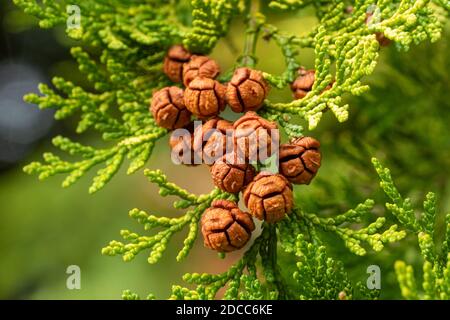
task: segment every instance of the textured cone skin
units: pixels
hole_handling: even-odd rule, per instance
[[[184,101],[187,109],[193,114],[202,119],[210,118],[218,115],[225,107],[225,87],[218,82],[209,78],[197,77],[190,83],[188,88],[185,89]]]
[[[160,126],[170,130],[181,128],[189,124],[191,116],[191,112],[185,107],[184,100],[184,91],[177,87],[172,86],[161,89],[153,94],[150,110],[157,124]]]
[[[183,65],[189,61],[191,57],[191,53],[184,48],[183,46],[179,45],[175,45],[170,48],[164,60],[163,71],[168,76],[170,80],[177,83],[181,83],[183,78]]]
[[[227,200],[215,200],[212,204],[204,213],[201,220],[201,227],[205,246],[219,252],[231,252],[242,248],[249,241],[252,232],[255,228],[251,215],[245,212],[241,211],[235,203]]]
[[[279,221],[284,218],[286,214],[290,213],[293,207],[293,199],[292,186],[286,178],[279,174],[273,174],[269,172],[260,172],[246,188],[243,194],[244,201],[251,214],[260,220],[264,220],[269,223],[274,223]]]
[[[272,150],[272,144],[277,146],[279,142],[278,128],[276,124],[261,117],[254,112],[248,112],[233,124],[234,132],[233,139],[234,149],[238,154],[248,160],[248,159],[262,161],[270,157],[275,150]]]
[[[176,130],[172,133],[169,140],[169,144],[171,148],[172,155],[172,161],[176,160],[176,162],[186,165],[190,165],[194,166],[200,164],[195,162],[201,162],[201,158],[195,153],[193,145],[194,143],[194,126],[192,122],[185,128],[188,132],[187,136],[178,136]]]
[[[293,93],[294,98],[297,99],[301,99],[305,97],[312,89],[313,85],[315,81],[315,71],[313,70],[305,70],[304,68],[300,68],[298,72],[300,74],[299,75],[296,79],[291,85],[291,89]]]
[[[244,162],[238,161],[236,154],[225,155],[220,159],[212,166],[210,171],[215,185],[222,190],[226,192],[233,193],[238,193],[247,185],[252,181],[255,175],[255,170],[253,166],[249,164]]]
[[[220,71],[220,67],[216,61],[206,56],[201,56],[195,55],[191,57],[190,61],[183,66],[183,83],[185,87],[188,87],[191,81],[198,77],[203,77],[207,78],[214,79],[219,75]]]
[[[279,159],[279,167],[280,173],[288,179],[291,183],[298,184],[309,184],[317,173],[321,165],[321,154],[319,150],[321,144],[316,139],[309,137],[302,137],[297,139],[296,139],[287,144],[283,144],[280,146]]]
[[[195,152],[202,156],[203,162],[208,165],[212,165],[220,158],[227,153],[227,141],[231,139],[227,135],[227,131],[232,132],[232,123],[219,117],[215,117],[207,121],[195,129],[194,140],[194,148]]]
[[[227,101],[233,111],[239,113],[258,110],[262,105],[268,93],[270,88],[269,86],[263,77],[261,72],[247,68],[238,68],[235,72],[227,87],[227,96],[226,94]]]

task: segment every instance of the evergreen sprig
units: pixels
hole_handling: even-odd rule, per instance
[[[211,193],[197,196],[188,192],[176,185],[168,181],[166,176],[159,170],[155,171],[145,170],[144,174],[147,176],[150,181],[158,185],[160,189],[159,194],[164,197],[170,195],[179,198],[174,204],[175,209],[184,209],[191,208],[183,215],[177,218],[159,217],[149,214],[144,211],[138,209],[134,209],[129,212],[130,217],[135,220],[143,226],[145,231],[149,231],[162,228],[162,230],[151,236],[142,236],[128,230],[123,230],[119,233],[127,243],[123,243],[118,241],[111,241],[107,247],[103,248],[102,253],[109,256],[122,255],[124,261],[131,261],[139,253],[144,250],[150,250],[148,262],[152,264],[158,262],[167,247],[169,241],[174,234],[180,231],[187,226],[189,230],[183,247],[178,254],[177,259],[179,261],[186,257],[193,246],[198,234],[198,224],[202,214],[211,204],[212,200],[223,199],[235,200],[235,196],[230,194],[225,193],[216,188]]]
[[[303,235],[299,235],[295,243],[295,255],[299,257],[299,262],[297,262],[297,271],[293,274],[293,278],[297,281],[301,289],[298,299],[327,299],[331,300],[340,299],[352,299],[353,295],[353,287],[350,281],[341,261],[337,261],[327,255],[326,247],[322,245],[318,245],[311,242],[305,241]]]
[[[231,20],[235,16],[243,11],[244,4],[244,0],[191,0],[192,12],[192,29],[187,33],[183,42],[185,46],[194,52],[203,53],[209,53],[215,46],[219,39],[223,37],[227,34]]]
[[[284,39],[299,39],[281,43],[282,52],[286,58],[288,71],[292,74],[291,66],[297,64],[290,61],[291,55],[295,48],[310,47],[315,48],[315,59],[316,80],[312,89],[305,98],[287,103],[277,103],[267,100],[266,105],[270,112],[281,113],[288,113],[299,115],[307,121],[310,129],[316,128],[324,112],[330,109],[339,122],[347,121],[348,117],[348,105],[342,103],[342,97],[348,94],[359,96],[370,88],[362,83],[363,77],[372,74],[377,62],[379,46],[375,33],[381,33],[387,38],[393,40],[400,49],[408,50],[412,43],[416,44],[427,39],[434,41],[439,40],[442,27],[439,17],[439,11],[434,10],[430,1],[401,1],[394,3],[387,1],[377,1],[373,2],[357,1],[352,7],[352,12],[348,15],[345,9],[346,3],[342,1],[325,1],[318,13],[320,21],[318,27],[311,33],[313,40],[302,39],[295,36],[285,36]],[[270,6],[282,9],[300,8],[312,2],[302,1],[271,1]],[[265,78],[275,86],[280,88],[286,86],[291,78],[286,76],[279,78],[266,73]],[[366,23],[367,12],[373,13],[373,19]],[[332,85],[330,90],[324,89]]]
[[[441,250],[437,252],[438,245],[433,237],[433,233],[429,233],[425,230],[417,233],[417,237],[419,244],[420,250],[423,260],[423,268],[422,266],[423,275],[422,286],[419,288],[416,281],[413,267],[400,260],[395,262],[395,269],[402,294],[405,299],[444,300],[450,299],[450,252],[448,244],[450,240],[450,213],[446,215],[446,229],[445,238],[441,246]],[[422,221],[427,215],[426,208]],[[425,208],[427,205],[428,198],[424,203]]]
[[[257,269],[257,263],[258,253],[263,259],[265,250],[271,252],[267,246],[271,231],[271,227],[265,226],[261,234],[253,243],[240,260],[228,269],[227,271],[220,274],[196,273],[188,273],[183,276],[183,280],[190,284],[196,285],[196,289],[191,289],[177,285],[172,286],[172,291],[169,299],[178,300],[182,300],[215,299],[220,288],[227,287],[224,295],[224,299],[246,299],[250,300],[271,299],[277,299],[279,292],[272,289],[273,281],[266,283],[262,283],[258,276]],[[123,295],[125,299],[139,299],[138,295],[126,289]],[[266,269],[272,270],[270,265]]]
[[[407,235],[405,231],[397,231],[398,226],[394,224],[379,234],[386,221],[382,216],[366,227],[357,229],[348,225],[361,222],[363,217],[369,214],[374,205],[373,200],[369,199],[349,211],[332,217],[323,218],[316,214],[303,212],[300,208],[296,208],[293,213],[276,225],[263,224],[262,231],[240,260],[225,272],[220,274],[197,273],[187,274],[182,278],[188,283],[197,285],[194,290],[178,285],[172,287],[171,299],[215,299],[220,289],[226,287],[224,299],[352,299],[356,290],[364,291],[351,283],[341,261],[328,256],[325,244],[320,236],[320,232],[331,232],[337,235],[344,241],[347,248],[356,255],[366,255],[366,250],[360,245],[363,241],[377,253],[384,248],[384,244],[399,241]],[[190,228],[188,236],[184,242],[184,247],[177,256],[177,260],[185,257],[194,243],[197,232],[197,225],[202,213],[214,199],[234,197],[215,189],[210,195],[196,196],[167,181],[167,177],[159,171],[146,170],[145,173],[153,183],[158,183],[161,196],[174,195],[181,199],[173,204],[178,208],[196,207],[179,218],[155,217],[137,209],[130,211],[130,216],[144,226],[145,231],[162,226],[162,231],[153,236],[140,236],[127,230],[120,232],[130,244],[113,241],[103,249],[103,253],[109,255],[121,254],[125,261],[132,260],[141,250],[150,249],[149,263],[155,263],[166,248],[169,238],[189,223]],[[277,256],[281,250],[298,258],[297,269],[291,276],[301,285],[301,292],[294,293],[281,271]],[[138,299],[138,295],[126,290],[123,295],[127,299]],[[376,298],[377,294],[369,293],[367,298]],[[258,266],[262,268],[258,275]]]
[[[395,263],[395,269],[403,297],[407,299],[439,299],[446,300],[450,299],[450,250],[448,245],[450,240],[450,213],[446,215],[446,230],[445,237],[439,252],[435,249],[439,247],[434,238],[435,224],[437,217],[436,206],[437,206],[435,194],[431,192],[427,194],[423,203],[423,212],[417,217],[409,199],[403,199],[393,182],[389,169],[385,168],[379,163],[377,159],[372,159],[374,165],[381,180],[380,184],[386,194],[394,203],[386,203],[386,206],[399,221],[403,225],[409,228],[416,234],[423,259],[423,274],[422,291],[416,284],[413,267],[400,260]]]
[[[384,244],[398,241],[406,236],[406,231],[397,231],[398,225],[393,225],[381,233],[377,233],[384,225],[387,220],[383,217],[377,218],[375,222],[371,223],[367,227],[359,229],[343,226],[345,224],[357,222],[364,216],[368,214],[374,205],[373,200],[369,199],[355,208],[333,218],[320,218],[317,214],[305,213],[298,209],[294,210],[293,221],[287,221],[282,225],[287,227],[286,236],[289,232],[289,228],[295,223],[305,223],[307,228],[318,228],[327,232],[333,232],[344,241],[345,245],[352,253],[362,256],[366,254],[366,250],[360,245],[363,241],[372,248],[376,252],[380,251],[384,248]],[[319,241],[315,236],[316,230],[312,234],[315,240]]]
[[[152,90],[165,85],[167,81],[161,70],[161,64],[168,46],[182,38],[183,28],[173,16],[171,4],[166,1],[151,1],[147,3],[141,3],[134,1],[101,1],[88,0],[70,2],[71,5],[79,5],[81,12],[81,27],[67,30],[69,35],[81,41],[86,47],[75,47],[70,51],[78,63],[80,70],[94,86],[95,91],[89,91],[57,76],[53,80],[54,90],[46,85],[40,85],[41,95],[32,94],[25,97],[25,101],[39,105],[41,109],[54,109],[57,121],[78,114],[82,115],[77,127],[77,133],[83,133],[90,129],[97,130],[105,141],[113,141],[116,145],[102,149],[96,149],[59,137],[53,140],[55,146],[72,155],[81,156],[84,160],[72,162],[62,160],[59,156],[49,153],[44,155],[45,163],[35,162],[24,168],[27,173],[39,174],[41,180],[57,174],[68,174],[62,186],[70,186],[84,175],[94,166],[104,163],[105,167],[100,169],[89,191],[93,193],[102,188],[117,172],[126,158],[132,160],[127,172],[131,174],[142,168],[150,157],[156,141],[165,135],[167,131],[157,126],[148,111]],[[34,1],[15,0],[15,3],[29,13],[39,17],[41,27],[47,28],[62,24],[67,20],[66,6],[69,2]]]
[[[422,227],[418,221],[416,220],[414,211],[412,207],[411,201],[409,198],[403,199],[399,192],[395,186],[388,168],[384,168],[375,157],[372,161],[375,168],[381,180],[380,185],[383,190],[387,196],[391,199],[392,203],[386,203],[386,206],[392,213],[402,224],[410,229],[415,232],[421,232]],[[427,215],[431,213],[434,217],[434,211],[429,208]],[[426,217],[427,221],[431,218],[430,217]]]

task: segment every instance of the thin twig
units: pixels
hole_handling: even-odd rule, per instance
[[[255,54],[256,50],[257,42],[260,32],[263,21],[261,21],[261,15],[259,14],[260,4],[259,0],[253,1],[249,0],[247,4],[247,9],[246,24],[247,26],[245,39],[243,53],[239,60],[239,64],[242,66],[254,67],[257,63],[257,59]]]

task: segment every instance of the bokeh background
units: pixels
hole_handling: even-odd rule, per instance
[[[50,83],[51,77],[58,75],[89,88],[90,84],[83,78],[69,54],[71,43],[62,29],[42,30],[37,27],[36,20],[23,14],[8,1],[2,0],[0,6],[0,299],[119,299],[123,289],[130,289],[144,297],[151,292],[159,298],[167,298],[173,283],[182,283],[181,276],[186,272],[222,272],[239,257],[239,253],[229,255],[221,261],[216,254],[203,248],[201,239],[185,262],[177,263],[175,257],[184,235],[180,234],[173,239],[168,251],[157,265],[148,265],[144,252],[131,263],[124,263],[120,257],[103,257],[99,252],[110,240],[119,238],[119,230],[125,228],[141,232],[140,227],[128,218],[127,212],[134,207],[166,215],[178,215],[168,200],[158,196],[156,188],[146,181],[141,172],[129,177],[122,171],[102,190],[93,196],[87,192],[92,176],[88,176],[69,189],[61,189],[61,176],[42,182],[23,173],[22,167],[31,161],[39,159],[44,151],[53,149],[49,142],[51,137],[60,134],[88,143],[98,143],[96,135],[74,136],[74,122],[54,122],[51,111],[39,111],[36,106],[25,104],[22,100],[24,93],[35,92],[39,82]],[[419,208],[426,191],[436,191],[439,201],[438,241],[442,238],[444,213],[450,211],[450,112],[450,49],[448,38],[450,31],[447,24],[442,40],[435,44],[425,43],[414,47],[407,53],[398,51],[393,45],[383,50],[376,72],[366,80],[371,86],[371,91],[360,98],[346,97],[351,106],[349,121],[339,125],[329,112],[313,135],[321,140],[324,162],[317,178],[310,186],[301,186],[296,189],[296,198],[306,210],[330,216],[344,211],[369,197],[376,200],[375,216],[385,214],[383,205],[386,200],[381,191],[369,158],[376,156],[391,168],[398,187],[405,196],[410,196]],[[378,264],[382,271],[382,298],[401,298],[393,270],[394,261],[401,258],[414,266],[419,277],[421,262],[414,237],[409,237],[397,244],[388,246],[381,254],[370,253],[365,257],[357,257],[348,253],[338,239],[328,235],[329,253],[343,260],[352,280],[365,282],[367,265]],[[212,186],[206,167],[185,168],[171,164],[166,139],[162,139],[146,167],[163,169],[171,180],[195,193],[208,193]],[[229,37],[220,43],[212,54],[224,69],[231,68],[243,45],[243,24],[237,20]],[[286,30],[305,33],[317,23],[311,11],[296,15],[270,14],[269,21]],[[257,51],[259,69],[276,73],[283,71],[283,61],[277,47],[260,41]],[[66,285],[66,267],[73,264],[81,267],[81,290],[67,290]],[[303,50],[300,57],[301,64],[313,68],[313,51]],[[289,91],[272,90],[271,98],[280,101],[291,100]],[[285,267],[286,277],[293,271]],[[291,257],[280,256],[287,262]]]

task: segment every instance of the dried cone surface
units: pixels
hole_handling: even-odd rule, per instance
[[[194,151],[202,155],[203,162],[209,165],[213,165],[215,161],[227,153],[227,140],[228,142],[227,130],[230,136],[233,128],[232,123],[219,117],[215,117],[207,121],[203,124],[195,128],[194,137]]]
[[[169,129],[174,129],[181,128],[189,124],[191,116],[191,112],[186,109],[184,102],[184,91],[177,87],[172,86],[161,89],[153,94],[152,101],[150,109],[157,124],[162,127]]]
[[[303,137],[296,139],[287,144],[283,144],[280,146],[279,159],[279,167],[280,173],[286,177],[291,183],[298,184],[309,184],[316,174],[320,167],[321,163],[320,143],[316,139],[309,137]]]
[[[295,81],[291,84],[291,89],[293,93],[295,99],[301,99],[305,97],[312,89],[313,85],[315,81],[315,71],[313,70],[305,70],[304,68],[300,68],[298,72],[298,76]]]
[[[260,220],[264,220],[269,223],[274,223],[279,221],[285,217],[285,215],[291,211],[293,207],[293,199],[292,186],[288,180],[283,176],[279,174],[273,174],[269,172],[260,172],[246,188],[243,194],[244,200],[247,207],[252,215]]]
[[[244,159],[239,159],[235,153],[231,153],[225,155],[220,159],[214,163],[210,170],[214,184],[223,191],[231,193],[238,193],[253,180],[256,171],[253,166],[245,162]]]
[[[172,133],[169,140],[169,144],[171,148],[171,157],[173,162],[178,164],[191,165],[196,165],[201,164],[201,159],[199,155],[195,153],[193,145],[194,141],[194,137],[193,133],[194,129],[193,123],[190,123],[188,127],[183,130],[180,129],[173,132]]]
[[[174,82],[181,83],[183,78],[183,65],[189,61],[191,57],[191,53],[184,48],[183,46],[179,45],[173,45],[169,50],[165,58],[163,67],[164,73],[168,76],[170,80]]]
[[[238,113],[250,111],[255,111],[261,107],[269,91],[269,86],[263,77],[261,72],[247,68],[238,68],[235,72],[227,87],[227,93],[226,95],[227,101],[233,111]]]
[[[259,116],[254,112],[247,112],[244,116],[237,120],[233,125],[235,131],[233,137],[233,142],[235,150],[240,156],[243,155],[245,159],[255,161],[253,160],[263,161],[272,155],[272,146],[278,146],[279,142],[279,134],[277,126],[274,122],[271,122]]]
[[[215,200],[212,204],[203,214],[201,221],[202,232],[204,239],[204,245],[219,252],[231,252],[242,248],[249,241],[252,232],[255,228],[251,215],[245,212],[241,211],[235,203],[227,200]]]
[[[213,79],[202,77],[198,77],[193,80],[185,90],[184,101],[187,108],[190,112],[200,118],[209,118],[218,115],[225,107],[225,87],[221,84]]]
[[[206,56],[193,55],[188,63],[183,66],[183,83],[187,88],[189,85],[189,83],[198,77],[204,77],[214,79],[219,75],[220,71],[220,67],[216,61]]]

